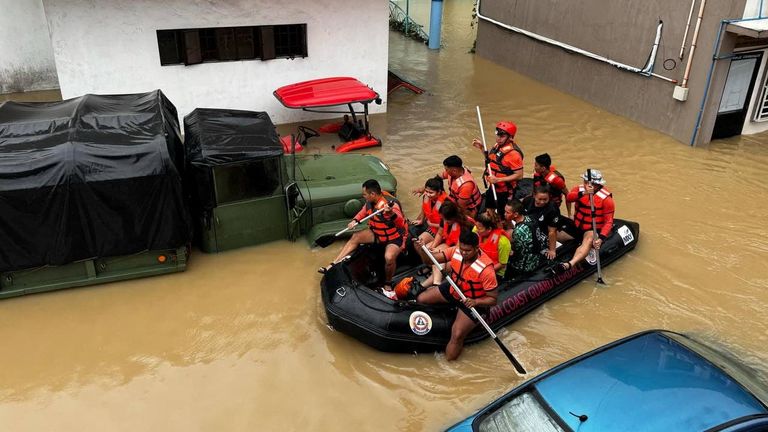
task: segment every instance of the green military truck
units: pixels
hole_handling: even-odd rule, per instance
[[[159,90],[148,93],[110,96],[90,95],[54,103],[24,103],[6,102],[0,105],[0,298],[180,271],[185,269],[192,230],[191,220],[184,195],[181,171],[184,156],[175,106]]]
[[[100,96],[90,95],[55,103],[5,103],[0,105],[0,299],[26,294],[176,272],[185,270],[194,230],[204,252],[218,252],[279,239],[294,239],[305,234],[310,243],[341,230],[361,207],[361,183],[369,178],[379,179],[384,189],[394,193],[397,183],[385,164],[373,156],[345,154],[287,156],[267,113],[198,109],[185,119],[186,143],[182,145],[175,107],[159,90],[142,94]]]
[[[397,181],[384,163],[374,156],[353,154],[287,154],[268,114],[264,112],[199,108],[185,117],[184,124],[187,161],[186,175],[196,234],[202,250],[206,252],[219,252],[280,239],[295,239],[305,234],[310,244],[323,237],[331,236],[345,227],[362,206],[361,185],[367,179],[376,178],[385,190],[395,193]]]

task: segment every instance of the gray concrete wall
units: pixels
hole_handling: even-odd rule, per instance
[[[610,65],[534,40],[480,19],[478,28],[477,53],[486,58],[588,101],[607,110],[668,134],[685,144],[690,142],[699,112],[714,45],[722,19],[743,17],[746,0],[707,0],[690,76],[688,101],[681,102],[671,98],[675,84],[620,70]],[[686,45],[686,54],[682,62],[678,57],[690,6],[690,1],[648,0],[585,0],[573,1],[551,0],[481,0],[481,13],[495,20],[539,34],[623,63],[643,68],[653,43],[659,18],[664,22],[661,44],[653,73],[682,81],[699,5],[697,1]],[[708,142],[728,68],[728,61],[718,61],[712,79],[698,143]],[[725,32],[720,52],[730,52],[736,40]],[[664,70],[663,64],[668,57],[678,62],[674,70]]]
[[[41,0],[0,0],[0,93],[9,93],[58,88],[58,83],[52,47],[43,7]]]

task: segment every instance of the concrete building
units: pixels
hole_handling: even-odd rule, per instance
[[[42,3],[40,0],[0,0],[0,49],[0,94],[37,90],[53,89],[58,87],[57,78],[52,48]]]
[[[276,2],[265,0],[133,0],[43,0],[62,95],[65,99],[88,93],[132,93],[160,88],[177,107],[181,118],[196,107],[230,108],[267,111],[277,123],[297,121],[318,116],[299,111],[286,109],[271,95],[278,86],[305,80],[330,76],[354,76],[386,97],[388,45],[388,3],[377,0],[346,2],[335,0]],[[383,112],[386,106],[371,105],[371,112]]]
[[[477,51],[479,55],[579,97],[608,110],[670,135],[681,142],[693,145],[706,143],[715,138],[768,131],[768,75],[765,71],[768,45],[768,3],[761,0],[704,0],[676,1],[584,0],[573,2],[550,0],[480,0]]]

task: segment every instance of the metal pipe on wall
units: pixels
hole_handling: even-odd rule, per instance
[[[683,79],[681,85],[682,88],[686,88],[690,75],[691,68],[697,41],[698,35],[702,20],[705,6],[706,4],[706,0],[701,0],[701,2],[699,10],[696,24],[693,35],[689,54],[685,70]]]
[[[689,30],[693,12],[696,0],[692,0],[689,12],[685,30],[684,35],[682,39],[681,50],[680,48],[679,59],[682,60],[684,55],[685,44]]]
[[[442,21],[442,14],[443,0],[432,0],[431,4],[430,21],[430,27],[428,45],[428,49],[440,49],[441,19]]]
[[[653,58],[649,60],[648,65],[643,69],[614,61],[606,57],[595,54],[590,52],[544,36],[500,22],[489,17],[482,15],[481,10],[481,0],[477,0],[477,16],[478,18],[514,32],[524,35],[536,40],[562,48],[570,52],[583,55],[596,60],[607,63],[622,70],[658,78],[673,83],[677,83],[677,80],[652,73],[653,67]],[[657,35],[659,35],[661,22],[657,28]],[[658,40],[653,44],[658,46]]]

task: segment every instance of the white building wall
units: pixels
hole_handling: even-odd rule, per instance
[[[47,25],[41,0],[0,0],[0,93],[7,93],[33,90],[52,89],[58,87],[53,53]]]
[[[388,46],[388,5],[386,0],[300,0],[277,2],[266,0],[44,0],[62,93],[64,99],[88,93],[110,94],[142,92],[160,88],[176,106],[181,118],[197,107],[225,108],[267,111],[276,123],[292,122],[315,117],[302,111],[285,109],[271,94],[277,87],[300,81],[331,76],[353,76],[372,87],[386,98]],[[156,30],[301,23],[307,23],[308,58],[216,62],[187,66],[182,65],[160,66]],[[386,107],[371,105],[371,112],[384,112]]]

